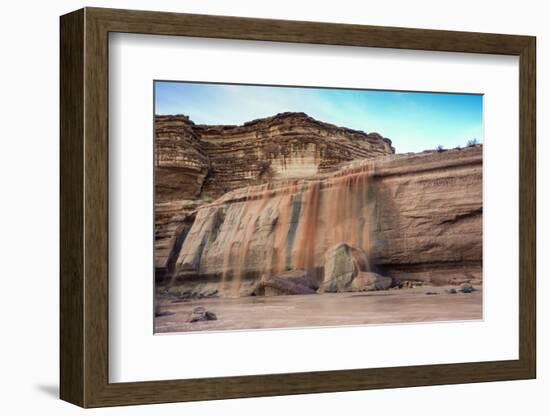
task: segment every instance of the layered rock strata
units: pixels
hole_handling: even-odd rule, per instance
[[[156,116],[155,121],[155,194],[156,202],[163,202],[198,198],[201,194],[204,181],[210,169],[210,161],[199,135],[194,131],[194,124],[187,116],[179,115],[177,116]]]
[[[162,282],[174,275],[175,269],[175,263],[182,245],[195,219],[195,210],[205,202],[198,200],[183,200],[160,203],[155,204],[155,270],[156,280]]]
[[[240,126],[228,125],[197,125],[185,115],[159,115],[155,117],[155,262],[158,280],[163,280],[173,269],[178,244],[194,219],[190,213],[205,201],[212,201],[231,190],[270,182],[286,178],[301,178],[332,170],[343,163],[360,159],[368,159],[394,153],[391,141],[375,133],[366,133],[336,126],[316,120],[303,113],[283,113],[270,117],[251,121]]]
[[[357,272],[375,271],[394,279],[427,281],[436,284],[480,279],[482,255],[482,146],[476,146],[460,150],[401,155],[389,155],[348,164],[335,172],[317,174],[305,179],[271,181],[265,185],[244,187],[227,193],[213,202],[199,207],[178,253],[174,268],[175,281],[200,292],[202,287],[213,288],[229,296],[251,294],[259,281],[291,270],[303,270],[322,287],[326,274],[326,252],[342,242],[365,255],[366,268]],[[366,285],[376,285],[376,277],[363,275],[356,283],[364,280]]]
[[[332,170],[343,162],[361,159],[367,159],[394,153],[390,140],[376,133],[370,133],[339,127],[313,119],[304,113],[283,113],[270,117],[251,121],[239,126],[231,125],[196,125],[185,115],[155,116],[155,166],[156,202],[198,198],[212,200],[231,190],[287,178],[301,178]]]

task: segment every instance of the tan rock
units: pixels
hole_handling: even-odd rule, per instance
[[[380,275],[376,273],[370,272],[359,272],[357,276],[352,280],[349,291],[366,291],[385,290],[389,289],[392,285],[392,278]]]
[[[155,198],[156,202],[162,202],[195,198],[199,197],[201,193],[204,179],[209,171],[210,165],[209,157],[205,152],[204,147],[199,135],[194,130],[194,124],[187,116],[180,115],[176,116],[155,116]]]
[[[174,276],[179,284],[212,290],[240,295],[251,293],[264,275],[274,277],[266,289],[283,293],[290,282],[278,275],[288,270],[303,270],[319,282],[339,268],[341,272],[333,290],[365,290],[372,285],[373,276],[362,275],[353,283],[360,273],[376,270],[389,278],[438,284],[482,282],[482,145],[458,150],[395,155],[390,141],[374,133],[368,134],[319,122],[302,113],[284,113],[238,126],[197,126],[184,116],[157,116],[155,122],[157,158],[155,162],[157,202],[155,206],[155,264],[158,276]],[[340,264],[327,262],[327,252],[339,245],[341,251],[351,251],[351,260]]]
[[[376,231],[370,253],[371,261],[382,269],[384,273],[403,279],[416,279],[444,285],[452,279],[481,279],[482,239],[482,146],[477,146],[460,150],[391,157],[377,164],[377,179],[371,195],[376,205]]]
[[[407,280],[416,280],[446,284],[451,278],[481,278],[481,228],[482,211],[481,188],[481,147],[458,151],[390,156],[371,162],[355,163],[341,172],[321,175],[305,180],[278,182],[263,186],[243,188],[229,193],[213,203],[199,208],[193,225],[181,249],[177,263],[177,271],[182,279],[191,274],[210,279],[224,275],[229,278],[258,280],[265,273],[302,267],[306,262],[311,273],[322,277],[325,264],[325,253],[341,237],[350,247],[358,247],[368,254],[368,261],[385,275]],[[365,181],[353,179],[345,186],[354,186],[348,195],[364,194],[365,198],[360,201],[335,191],[338,181],[351,177],[350,168],[359,171],[369,165]]]
[[[155,204],[155,262],[156,276],[157,280],[161,281],[173,274],[175,267],[175,263],[184,240],[194,221],[194,211],[203,204],[203,201],[183,200]]]
[[[361,273],[366,272],[369,267],[367,254],[360,248],[354,247],[346,243],[340,243],[328,248],[325,253],[325,260],[323,270],[324,274],[322,283],[319,289],[320,292],[343,292],[353,290],[362,290],[358,287],[354,287],[353,283]],[[361,282],[357,284],[361,287]]]
[[[336,126],[316,120],[303,113],[282,113],[271,117],[250,121],[240,126],[228,125],[196,125],[185,115],[164,116],[159,114],[155,118],[155,177],[157,202],[195,198],[214,199],[231,190],[288,178],[301,178],[333,170],[340,163],[354,160],[371,158],[394,153],[390,140],[376,133],[369,133]]]
[[[292,270],[272,276],[264,275],[254,288],[252,294],[259,296],[266,296],[315,294],[319,284],[316,279],[311,276],[304,270]]]

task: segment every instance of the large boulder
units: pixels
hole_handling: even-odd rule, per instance
[[[325,256],[324,277],[319,292],[338,292],[361,291],[384,290],[389,289],[393,283],[393,279],[368,271],[368,261],[366,253],[359,248],[353,247],[346,243],[341,243],[332,247],[326,252]]]
[[[353,256],[352,247],[346,243],[340,243],[328,249],[325,255],[324,276],[322,284],[319,290],[321,292],[340,292],[347,291],[358,272]]]
[[[325,254],[325,264],[323,281],[319,290],[320,293],[325,292],[347,292],[354,289],[352,283],[359,274],[368,270],[369,265],[367,255],[362,249],[352,246],[346,243],[340,243],[329,248]]]

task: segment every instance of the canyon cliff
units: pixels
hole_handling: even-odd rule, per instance
[[[405,281],[419,281],[442,284],[480,280],[482,256],[482,146],[414,154],[396,154],[389,140],[376,133],[368,134],[319,122],[302,113],[285,113],[237,126],[198,126],[185,116],[157,116],[155,120],[156,172],[155,258],[157,282],[168,282],[190,293],[205,295],[217,294],[233,296],[384,289]]]
[[[318,121],[302,113],[283,113],[270,117],[251,121],[239,126],[231,125],[196,125],[186,115],[155,116],[155,189],[157,202],[199,198],[206,200],[212,200],[231,190],[264,183],[284,178],[301,178],[332,170],[341,163],[359,159],[366,159],[394,153],[390,140],[375,133],[366,133]]]

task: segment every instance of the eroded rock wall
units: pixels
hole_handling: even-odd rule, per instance
[[[175,273],[179,282],[206,282],[231,290],[234,295],[242,294],[263,276],[297,269],[306,270],[321,280],[327,249],[337,243],[346,243],[367,253],[370,268],[385,275],[410,280],[422,280],[438,284],[456,280],[481,279],[482,227],[482,146],[459,150],[405,155],[391,155],[352,163],[335,172],[317,175],[304,179],[273,181],[266,185],[241,188],[197,209],[196,216],[177,257]]]
[[[156,279],[162,282],[169,278],[174,274],[176,261],[183,242],[192,226],[195,218],[195,210],[205,202],[198,200],[182,200],[178,201],[163,202],[155,204],[155,261]]]
[[[232,190],[285,178],[302,178],[333,170],[341,163],[361,159],[367,159],[394,153],[390,140],[376,133],[366,133],[321,122],[303,113],[283,113],[270,117],[251,121],[239,126],[229,125],[196,125],[186,115],[155,116],[155,151],[156,197],[158,202],[197,198],[213,200]]]
[[[187,116],[181,115],[177,116],[155,116],[155,199],[157,203],[198,198],[201,194],[204,180],[209,171],[210,165],[209,157],[206,153],[200,137],[194,130],[194,124]]]
[[[386,275],[408,279],[415,279],[440,283],[481,280],[483,199],[482,190],[482,145],[463,149],[398,157],[382,161],[377,166],[377,175],[374,197],[376,226],[369,255],[373,264]]]
[[[336,169],[340,164],[359,159],[368,159],[394,153],[390,140],[375,133],[366,133],[336,126],[318,121],[302,113],[283,113],[274,116],[249,122],[240,126],[224,125],[215,126],[197,125],[185,115],[159,115],[155,117],[155,262],[158,276],[163,276],[168,269],[169,258],[177,241],[176,231],[190,221],[189,213],[202,203],[212,201],[233,190],[284,179],[303,178]]]

